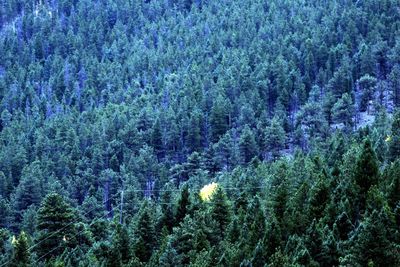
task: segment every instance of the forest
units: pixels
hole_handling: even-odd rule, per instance
[[[400,0],[109,0],[1,0],[0,5],[0,267],[178,267],[182,266],[201,267],[302,267],[359,267],[400,266]]]

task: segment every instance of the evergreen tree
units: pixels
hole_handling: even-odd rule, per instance
[[[258,156],[258,146],[255,140],[254,134],[247,124],[241,134],[239,141],[239,145],[241,158],[242,163],[245,164],[249,163],[254,157]]]
[[[393,98],[393,103],[395,108],[396,108],[400,107],[400,81],[399,83],[400,77],[400,64],[396,64],[392,69],[392,71],[389,76],[389,78],[391,86]]]
[[[258,243],[254,250],[252,261],[252,266],[257,267],[264,267],[264,266],[266,262],[264,258],[264,251],[262,245],[262,243]]]
[[[162,213],[159,223],[158,221],[159,227],[159,229],[161,229],[165,226],[169,233],[171,232],[174,225],[174,216],[172,200],[171,193],[172,187],[167,184],[165,191],[162,193],[161,198],[161,203],[162,201],[161,208]]]
[[[265,218],[261,205],[259,197],[255,197],[249,204],[247,210],[247,215],[245,220],[249,228],[249,240],[246,242],[250,249],[250,250],[254,250],[256,247],[258,242],[264,237],[265,233]]]
[[[12,216],[11,205],[4,199],[0,199],[0,228],[6,228],[4,229],[10,228],[10,227],[12,223]]]
[[[27,235],[22,231],[14,243],[14,253],[11,265],[13,266],[20,267],[26,267],[30,266],[30,255],[28,239]]]
[[[119,254],[119,257],[122,263],[124,264],[128,263],[131,257],[131,253],[130,240],[127,229],[124,225],[117,224],[116,227],[113,239],[113,246],[112,250],[115,250],[114,254]]]
[[[281,267],[288,266],[289,264],[289,260],[287,256],[281,250],[277,250],[271,257],[269,260],[269,262],[268,266],[275,267]]]
[[[175,225],[179,225],[183,220],[185,217],[189,212],[191,203],[190,198],[189,192],[189,188],[188,184],[184,184],[181,190],[180,199],[179,197],[178,204],[175,216]]]
[[[231,212],[229,203],[225,193],[219,185],[212,197],[211,218],[215,220],[217,224],[218,229],[217,234],[222,237],[225,235],[225,231],[231,220]]]
[[[13,194],[13,199],[14,207],[17,212],[16,216],[17,222],[20,222],[22,218],[22,212],[27,209],[30,205],[35,204],[39,204],[41,200],[42,194],[41,180],[43,175],[40,169],[40,162],[35,162],[23,169],[22,177],[14,195]]]
[[[218,95],[216,98],[211,110],[210,119],[212,134],[212,140],[213,142],[217,142],[222,135],[229,129],[229,121],[230,105],[229,101],[222,96],[223,95]]]
[[[342,95],[342,96],[334,105],[332,109],[332,113],[333,119],[336,123],[343,123],[346,128],[348,129],[348,128],[353,126],[353,116],[354,112],[353,103],[350,95],[346,93]]]
[[[186,216],[182,222],[179,227],[174,228],[172,239],[172,246],[176,251],[178,253],[178,257],[177,261],[184,265],[190,264],[190,260],[191,253],[194,249],[195,241],[194,243],[194,238],[197,227],[193,219],[188,216]]]
[[[364,142],[362,150],[357,160],[355,168],[354,178],[356,183],[360,188],[362,196],[364,196],[372,185],[376,185],[378,183],[379,173],[378,164],[375,153],[372,147],[370,140],[366,139]]]
[[[48,259],[59,255],[68,247],[73,247],[76,245],[74,219],[74,211],[68,203],[59,195],[55,193],[51,193],[45,197],[38,211],[38,223],[37,227],[38,231],[38,236],[35,242],[36,250],[39,256]]]
[[[361,111],[366,111],[369,104],[369,101],[372,100],[374,93],[374,89],[377,83],[377,79],[367,74],[367,75],[362,76],[358,81],[359,86],[362,91],[362,95],[361,99],[360,108]]]
[[[386,223],[391,220],[387,217],[388,215],[383,210],[379,211],[375,210],[366,219],[361,225],[359,230],[357,233],[357,237],[355,241],[353,254],[356,258],[359,264],[365,266],[397,266],[400,262],[398,258],[395,254],[391,253],[394,249],[392,244],[389,239],[391,237],[389,225]]]
[[[390,140],[388,140],[389,144],[389,158],[392,162],[393,161],[398,157],[400,156],[400,111],[397,111],[394,115],[392,124]]]
[[[325,178],[323,174],[320,174],[316,183],[311,189],[310,192],[309,209],[310,213],[309,216],[313,219],[318,219],[322,217],[324,213],[324,211],[329,199],[329,185]]]
[[[155,230],[154,228],[153,219],[150,212],[149,204],[146,201],[141,208],[137,222],[135,234],[135,242],[133,246],[135,255],[141,262],[148,262],[150,259],[155,248],[156,242]]]
[[[282,244],[282,235],[281,228],[278,223],[276,219],[276,218],[273,217],[267,227],[267,229],[264,237],[262,242],[263,242],[265,250],[265,256],[268,260],[276,251],[276,250],[280,249]]]
[[[265,154],[271,154],[274,159],[278,158],[280,154],[280,151],[285,148],[284,147],[286,139],[286,134],[278,118],[274,117],[270,122],[268,126],[265,129],[263,138],[263,142],[264,146],[263,149]]]
[[[160,266],[171,267],[179,266],[178,254],[177,254],[176,250],[172,247],[171,242],[168,242],[165,250],[161,255],[159,260],[159,264]]]

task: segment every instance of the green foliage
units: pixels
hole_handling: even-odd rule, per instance
[[[389,158],[392,162],[393,161],[400,155],[400,111],[397,111],[394,115],[393,121],[392,124],[391,134],[389,142]]]
[[[213,195],[212,200],[212,205],[210,213],[210,217],[215,221],[217,225],[215,226],[219,229],[214,233],[222,237],[225,235],[225,232],[231,220],[230,214],[231,216],[230,204],[227,198],[225,193],[221,187],[217,187],[216,191]]]
[[[371,186],[378,183],[379,175],[378,163],[376,157],[376,155],[372,147],[371,143],[369,139],[364,141],[362,150],[357,160],[355,170],[354,178],[356,183],[360,188],[363,195],[369,190]]]
[[[189,192],[189,188],[188,184],[185,184],[182,188],[180,197],[178,201],[178,204],[175,216],[175,225],[179,225],[183,220],[188,213],[189,213],[191,202]]]
[[[399,262],[396,254],[391,253],[396,250],[390,240],[391,236],[390,231],[390,220],[387,213],[383,211],[374,210],[360,227],[354,248],[354,254],[359,264],[366,266],[369,264],[373,264],[373,266],[383,266],[385,265],[390,266],[395,265]]]
[[[72,247],[76,246],[75,225],[74,226],[75,219],[74,212],[70,205],[59,195],[52,193],[45,197],[38,211],[38,223],[37,225],[38,235],[35,241],[36,248],[35,249],[40,257],[47,259],[60,255],[66,247]]]
[[[372,98],[374,93],[374,87],[376,86],[377,80],[376,78],[367,74],[363,76],[358,80],[358,83],[362,92],[361,102],[360,105],[360,109],[363,111],[367,110],[367,105],[368,107],[369,101],[373,99]]]
[[[14,243],[14,253],[12,261],[12,266],[21,267],[25,267],[30,266],[30,254],[29,247],[28,238],[24,231],[20,233],[20,234]]]
[[[400,266],[399,252],[400,200],[399,193],[400,113],[395,111],[400,105],[399,0],[325,1],[234,0],[230,1],[187,0],[169,1],[160,0],[54,1],[3,0],[0,7],[0,266],[224,266],[396,266]],[[209,182],[218,182],[218,189],[209,201],[200,200],[198,191]]]
[[[154,226],[153,219],[151,215],[151,211],[148,203],[144,202],[139,213],[137,221],[137,225],[135,227],[135,234],[134,232],[135,239],[133,247],[134,247],[134,253],[137,258],[142,262],[147,262],[149,261],[156,244],[156,239]]]
[[[286,134],[280,122],[277,117],[274,117],[270,122],[268,126],[266,127],[264,131],[263,142],[264,146],[263,149],[263,153],[271,153],[272,157],[275,159],[279,157],[281,151],[284,147],[284,146],[286,139]]]
[[[114,255],[119,254],[115,259],[115,257],[111,258],[112,262],[113,261],[117,258],[120,259],[121,263],[125,264],[128,263],[131,257],[131,248],[129,235],[126,227],[121,225],[117,224],[113,238],[113,242],[112,254]]]
[[[241,158],[242,163],[246,164],[250,162],[254,157],[258,156],[258,153],[259,149],[255,139],[254,134],[248,126],[249,125],[246,125],[240,137],[239,142],[239,146]]]
[[[352,127],[353,123],[353,118],[354,110],[353,103],[351,97],[348,93],[344,93],[341,97],[335,104],[332,109],[332,113],[333,119],[336,123],[343,123],[346,128]]]

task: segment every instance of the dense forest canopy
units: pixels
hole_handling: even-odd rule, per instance
[[[307,0],[38,0],[2,0],[0,4],[0,266],[116,266],[400,266],[400,37],[400,2],[396,0]]]

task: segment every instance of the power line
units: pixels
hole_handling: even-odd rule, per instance
[[[29,247],[26,252],[30,251],[46,240],[75,223],[77,221],[72,221],[66,225],[50,234],[45,238],[41,240],[37,243]],[[245,187],[222,187],[226,191],[232,190],[255,189],[267,189],[276,187],[279,185],[267,185],[269,186],[263,185],[265,186]],[[182,189],[161,189],[159,190],[151,190],[158,192],[180,192]],[[110,197],[106,200],[101,203],[105,204],[109,201],[113,199],[117,196],[121,194],[121,192],[117,192]],[[33,262],[38,261],[57,249],[60,246],[57,246]],[[176,204],[175,202],[165,203],[166,202],[161,202],[153,201],[157,204],[162,205],[171,205]],[[94,207],[81,215],[85,216],[99,207]],[[143,192],[147,190],[142,189],[134,189],[132,191],[139,192]],[[5,266],[12,261],[10,260],[0,266],[1,267]],[[105,214],[100,217],[108,216],[112,211],[112,210]],[[137,204],[142,204],[149,200],[145,200],[140,202],[137,202]],[[296,192],[294,196],[290,200],[298,193]],[[79,231],[75,236],[80,233]],[[208,203],[207,201],[203,203]]]
[[[59,244],[59,245],[49,251],[45,254],[41,256],[41,257],[37,259],[32,262],[33,263],[39,262],[40,260],[48,255],[57,249],[60,248],[61,244]],[[77,236],[87,230],[85,228],[81,230],[74,234],[72,233],[70,233],[72,236],[77,237]],[[100,217],[108,216],[111,212],[112,211],[110,211],[105,214]]]
[[[76,223],[76,221],[72,221],[61,228],[53,232],[45,238],[41,240],[37,243],[29,247],[25,252],[29,252],[30,251],[37,246],[61,231],[65,229],[75,223]],[[101,203],[104,204],[112,199],[121,193],[118,192],[106,200]],[[98,208],[96,207],[93,208],[81,215],[83,215],[84,216],[93,211]],[[8,261],[4,263],[5,264],[0,265],[0,267],[6,266],[7,264],[11,262],[11,260]],[[105,214],[108,215],[111,211],[107,213]],[[103,214],[102,218],[104,216]]]

